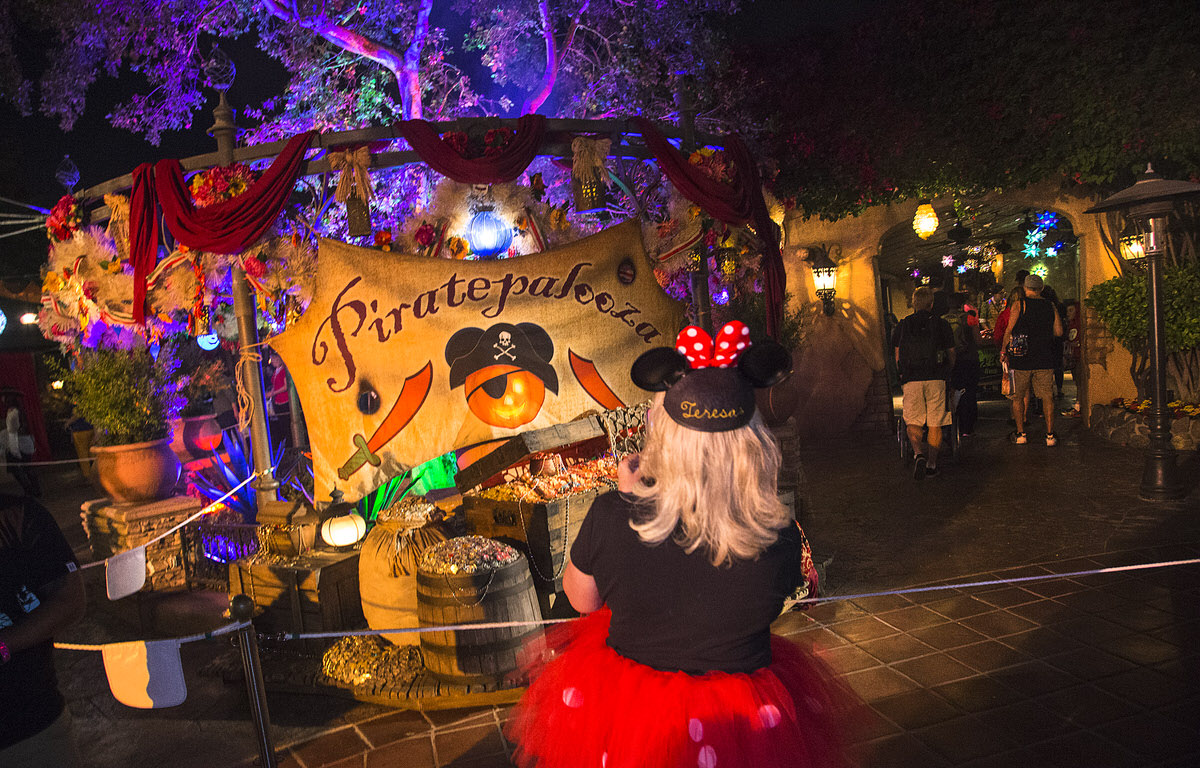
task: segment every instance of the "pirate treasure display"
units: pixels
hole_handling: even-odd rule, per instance
[[[315,297],[303,316],[270,342],[288,365],[303,405],[311,442],[316,498],[327,497],[336,485],[351,498],[361,496],[415,465],[454,449],[464,467],[519,433],[569,422],[586,414],[633,405],[646,397],[629,379],[630,364],[644,351],[670,343],[681,324],[683,306],[661,291],[642,246],[640,228],[630,221],[550,252],[491,262],[438,260],[360,248],[333,241],[321,241]]]

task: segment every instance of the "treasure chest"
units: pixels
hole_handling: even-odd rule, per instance
[[[616,465],[626,454],[639,451],[648,403],[629,408],[589,415],[579,420],[522,433],[501,444],[497,449],[459,472],[456,483],[462,495],[465,517],[476,534],[508,542],[525,553],[544,617],[561,615],[567,610],[562,591],[562,576],[571,547],[594,498],[616,487]]]

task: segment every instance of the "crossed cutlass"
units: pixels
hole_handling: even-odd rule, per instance
[[[391,409],[368,440],[362,433],[352,436],[356,451],[338,471],[338,476],[344,481],[365,465],[376,467],[381,466],[381,458],[375,453],[384,446],[409,423],[425,402],[431,388],[433,371],[432,362],[427,362],[422,369],[405,380],[401,391]]]

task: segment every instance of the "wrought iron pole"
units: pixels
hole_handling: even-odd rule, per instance
[[[700,257],[696,266],[690,273],[691,293],[696,312],[697,324],[711,335],[712,331],[711,302],[709,291],[708,250],[702,240],[696,247]],[[695,122],[696,110],[691,90],[693,79],[689,76],[681,77],[677,87],[676,100],[679,116],[679,126],[682,134],[681,147],[686,154],[695,150],[696,140]]]
[[[251,405],[250,436],[254,470],[260,470],[271,467],[271,451],[264,399],[261,360],[251,358],[242,363],[242,386],[249,396]],[[247,349],[258,350],[257,308],[255,298],[244,271],[239,265],[231,269],[231,288],[238,330],[241,353],[245,354]],[[233,164],[237,129],[234,120],[234,112],[228,103],[225,91],[221,90],[218,104],[213,113],[215,122],[208,132],[217,140],[219,161],[221,165]],[[266,509],[275,498],[275,491],[280,485],[273,475],[266,475],[252,483],[259,509]]]
[[[252,718],[255,726],[262,768],[276,768],[277,760],[270,735],[270,720],[265,688],[255,629],[251,620],[255,606],[252,598],[240,593],[232,598],[230,606],[230,614],[236,621],[248,624],[237,633]]]
[[[1162,272],[1167,221],[1164,212],[1156,212],[1150,217],[1145,249],[1148,272],[1150,351],[1151,375],[1151,405],[1147,418],[1149,441],[1146,450],[1140,494],[1146,500],[1168,500],[1182,497],[1186,489],[1179,480],[1176,453],[1171,442],[1171,430],[1172,416],[1167,408],[1166,347],[1163,301]]]

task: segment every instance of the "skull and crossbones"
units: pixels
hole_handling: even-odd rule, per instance
[[[498,335],[499,341],[492,346],[499,351],[492,358],[498,361],[502,356],[506,356],[511,360],[515,362],[517,357],[513,353],[515,346],[512,342],[512,337],[510,332],[500,332]]]

